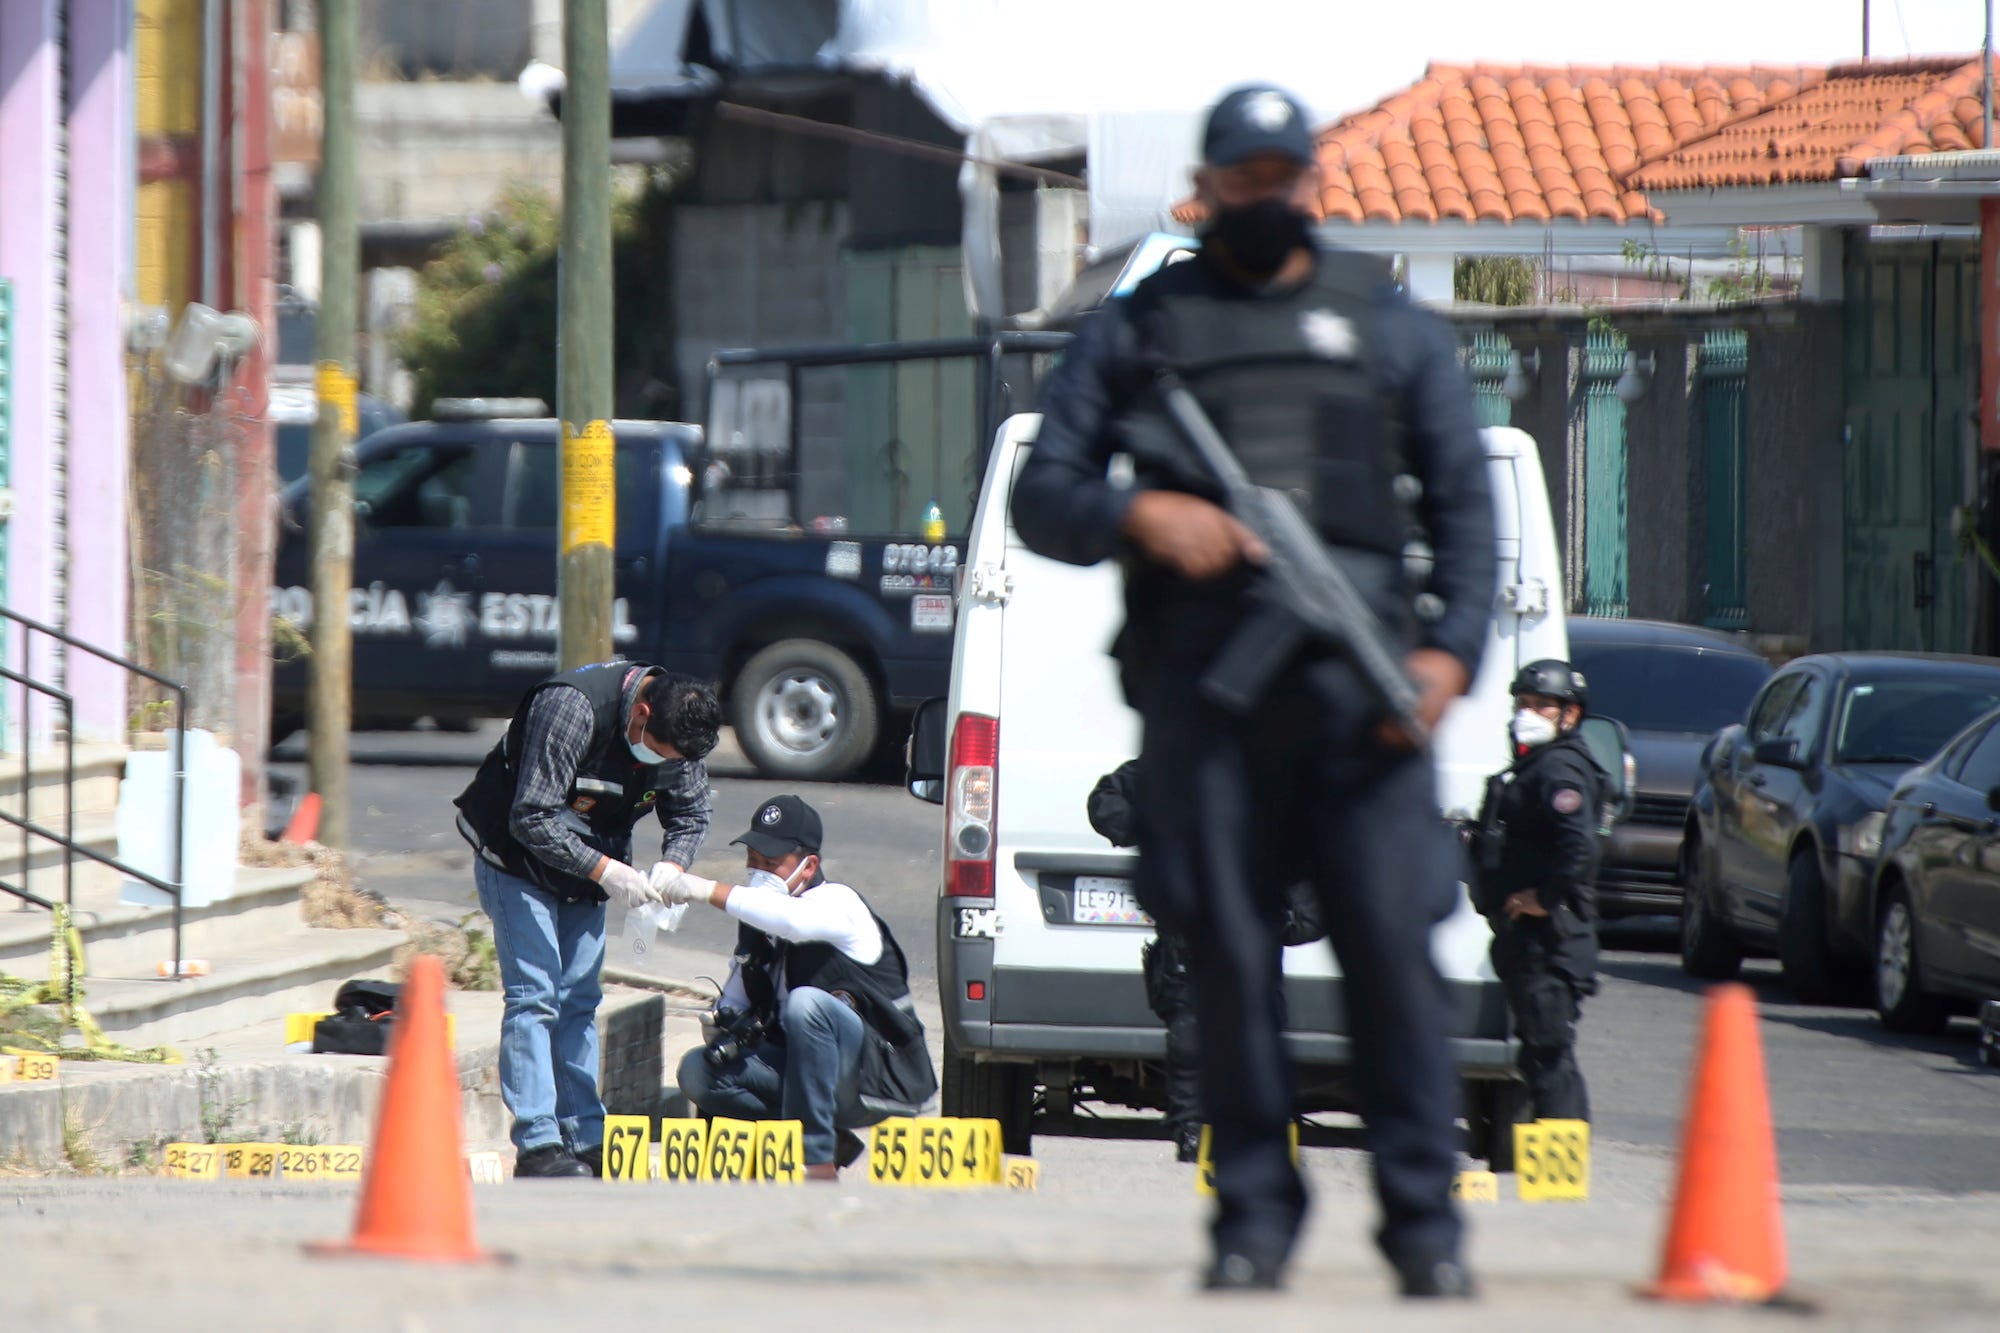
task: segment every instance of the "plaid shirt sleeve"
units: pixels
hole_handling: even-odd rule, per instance
[[[600,854],[587,846],[564,819],[578,766],[588,749],[593,729],[593,712],[581,692],[571,689],[551,689],[538,692],[529,706],[524,731],[522,752],[517,758],[518,780],[508,827],[518,842],[532,855],[551,868],[589,878],[596,869]]]
[[[682,760],[667,764],[668,782],[660,793],[656,808],[664,832],[661,859],[685,868],[692,867],[710,825],[712,798],[705,762],[697,760]]]

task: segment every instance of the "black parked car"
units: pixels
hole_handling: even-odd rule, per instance
[[[1875,1003],[1884,1025],[1902,1032],[1935,1032],[1956,1012],[1971,1013],[1982,1000],[2000,997],[2000,711],[1985,716],[1954,738],[1936,758],[1903,776],[1889,800],[1878,867],[1868,908],[1875,927]]]
[[[1714,733],[1742,719],[1758,689],[1773,674],[1770,665],[1736,636],[1667,622],[1574,616],[1568,622],[1571,660],[1587,677],[1592,713],[1624,723],[1636,768],[1636,796],[1630,816],[1615,826],[1598,878],[1598,910],[1607,917],[1679,912],[1682,897],[1681,849],[1701,754]]]
[[[1747,949],[1776,951],[1792,991],[1807,1002],[1835,1002],[1862,994],[1876,934],[1869,889],[1892,785],[1974,719],[2000,705],[2000,660],[1885,654],[1824,654],[1796,660],[1775,676],[1758,696],[1745,723],[1719,733],[1704,757],[1685,851],[1689,881],[1682,921],[1681,957],[1687,973],[1707,979],[1734,976]]]

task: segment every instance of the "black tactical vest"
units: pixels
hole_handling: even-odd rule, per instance
[[[1176,372],[1191,389],[1254,482],[1290,494],[1327,543],[1399,557],[1420,535],[1397,480],[1406,472],[1405,426],[1395,396],[1387,391],[1368,354],[1373,312],[1389,279],[1376,261],[1340,251],[1318,251],[1312,278],[1295,291],[1251,295],[1218,290],[1213,283],[1165,280],[1145,294],[1150,309],[1136,312],[1149,361]],[[1143,473],[1150,460],[1136,459]]]
[[[906,958],[887,924],[870,909],[882,940],[882,952],[874,964],[863,964],[824,941],[782,942],[746,925],[740,925],[737,952],[753,1002],[764,1008],[771,1002],[765,981],[774,962],[781,967],[788,991],[808,987],[845,995],[867,1028],[857,1080],[859,1099],[872,1111],[914,1116],[937,1090],[936,1075],[910,993]]]
[[[588,847],[616,860],[630,862],[632,828],[655,807],[661,779],[660,766],[638,763],[625,738],[629,676],[653,670],[643,665],[616,659],[556,674],[536,685],[522,698],[505,737],[488,753],[475,777],[455,802],[460,812],[458,828],[479,855],[493,865],[564,898],[601,901],[607,897],[593,880],[544,865],[515,839],[509,827],[530,703],[543,691],[571,688],[582,693],[593,711],[592,737],[568,794],[564,821]]]

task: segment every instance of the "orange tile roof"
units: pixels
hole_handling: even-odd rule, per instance
[[[1820,82],[1764,110],[1735,119],[1712,134],[1649,160],[1627,178],[1634,187],[1655,190],[1768,185],[1831,180],[1862,175],[1867,161],[1878,157],[1970,149],[1984,145],[1980,61],[1959,57],[1835,65]]]
[[[1345,116],[1318,132],[1318,152],[1324,176],[1319,208],[1324,219],[1354,222],[1540,222],[1559,219],[1621,223],[1661,216],[1643,191],[1831,180],[1860,174],[1871,157],[1980,147],[1983,121],[1978,58],[1942,57],[1822,66],[1753,65],[1692,67],[1432,65],[1418,82],[1374,107]],[[1200,223],[1205,211],[1191,199],[1172,210],[1183,224]]]

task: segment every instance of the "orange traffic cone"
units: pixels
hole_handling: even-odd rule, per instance
[[[1765,1302],[1777,1298],[1785,1280],[1786,1264],[1774,1139],[1754,999],[1746,985],[1732,984],[1711,988],[1684,1131],[1675,1201],[1658,1281],[1644,1293],[1659,1299],[1696,1302]]]
[[[316,834],[321,815],[322,797],[316,792],[309,792],[304,795],[282,834],[281,840],[297,844],[309,843]]]
[[[444,978],[438,958],[421,954],[414,960],[398,1006],[390,1043],[388,1075],[373,1144],[367,1159],[354,1237],[348,1242],[325,1242],[307,1246],[314,1254],[368,1254],[437,1261],[476,1261],[491,1257],[478,1248],[473,1232],[471,1183],[463,1164],[458,1076],[448,1046],[443,1000]]]

